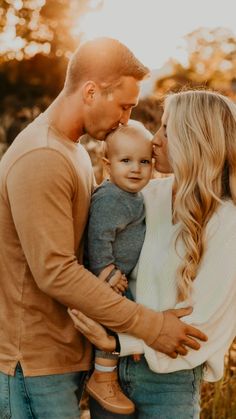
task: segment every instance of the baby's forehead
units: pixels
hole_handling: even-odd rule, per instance
[[[137,134],[132,133],[132,135],[127,133],[117,136],[117,138],[113,138],[113,141],[108,148],[110,156],[115,155],[119,155],[127,153],[129,156],[136,155],[148,155],[152,153],[152,144],[150,139],[146,137],[141,133]]]
[[[152,136],[150,132],[146,130],[130,127],[125,127],[125,129],[123,130],[117,130],[109,139],[108,137],[107,143],[108,147],[113,146],[117,147],[118,145],[121,146],[130,145],[137,146],[137,143],[144,145],[150,146],[152,138]]]

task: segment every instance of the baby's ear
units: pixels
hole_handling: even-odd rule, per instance
[[[108,158],[104,157],[102,157],[103,173],[103,177],[106,178],[110,178],[110,162]]]

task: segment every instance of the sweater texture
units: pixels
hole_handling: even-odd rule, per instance
[[[151,181],[143,192],[146,210],[146,235],[138,264],[135,268],[131,282],[132,291],[137,301],[155,310],[163,310],[193,305],[193,313],[181,319],[201,330],[208,336],[208,341],[201,344],[201,348],[197,351],[189,349],[187,355],[172,359],[150,348],[141,340],[128,335],[120,335],[122,357],[134,353],[144,353],[146,359],[151,370],[155,372],[164,373],[193,368],[205,363],[204,378],[208,381],[216,381],[222,377],[224,368],[224,356],[236,333],[236,207],[231,200],[224,201],[218,208],[208,223],[206,230],[206,249],[198,269],[197,275],[193,283],[193,289],[190,301],[177,305],[176,272],[184,252],[184,244],[178,241],[176,250],[175,241],[178,232],[179,224],[172,225],[172,189],[173,177]]]
[[[124,191],[109,181],[105,181],[93,194],[91,202],[88,229],[87,241],[89,268],[97,276],[107,265],[114,264],[123,274],[128,275],[135,266],[138,260],[144,239],[145,233],[145,217],[143,197],[141,193],[132,193]]]

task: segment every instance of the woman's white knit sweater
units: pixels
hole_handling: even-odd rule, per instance
[[[215,381],[222,377],[224,365],[224,356],[236,333],[236,207],[230,199],[221,204],[209,222],[206,231],[206,248],[203,258],[199,267],[197,276],[193,283],[192,299],[193,313],[182,320],[198,328],[207,334],[209,340],[205,343],[201,343],[201,350],[195,351],[190,349],[185,357],[179,355],[177,359],[173,359],[148,347],[143,341],[126,334],[119,334],[121,345],[121,356],[137,353],[144,353],[150,369],[156,372],[164,373],[193,368],[205,362],[204,380]],[[175,240],[179,225],[172,225],[172,192],[173,176],[168,178],[158,179],[150,182],[143,192],[145,201],[147,231],[139,262],[134,271],[130,284],[133,293],[137,302],[156,310],[164,310],[181,306],[176,303],[176,271],[181,259],[177,254],[183,254],[183,245],[178,242],[176,253]],[[190,304],[186,301],[185,306]]]

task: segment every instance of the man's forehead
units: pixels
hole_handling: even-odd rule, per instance
[[[139,81],[134,78],[129,76],[126,76],[122,78],[122,82],[119,87],[119,90],[127,93],[127,95],[136,95],[139,93],[140,89],[140,81]]]
[[[136,106],[138,102],[140,90],[140,88],[139,84],[137,84],[134,86],[130,85],[126,84],[128,85],[123,85],[117,92],[117,98],[119,98],[121,103],[121,104],[126,105],[132,106]]]

